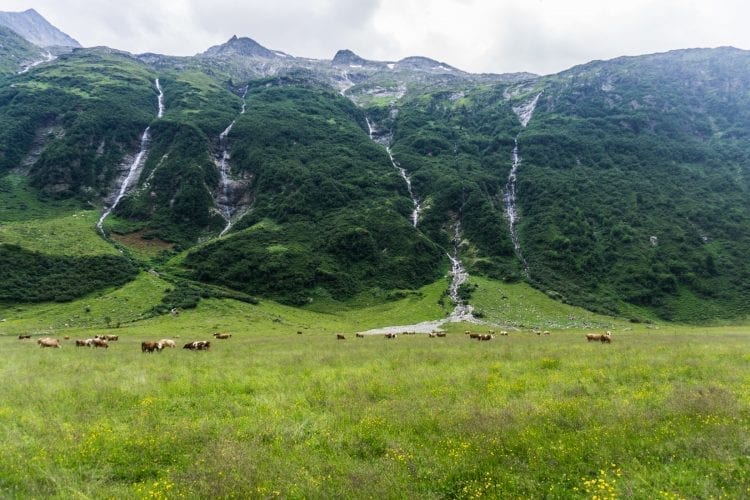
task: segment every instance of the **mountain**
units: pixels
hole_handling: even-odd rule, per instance
[[[66,47],[73,48],[81,46],[78,42],[52,25],[43,17],[32,8],[22,12],[0,12],[0,25],[9,28],[31,43],[40,47]]]
[[[39,48],[28,42],[18,34],[6,27],[0,25],[0,75],[12,74],[21,71],[23,67],[32,63],[36,60],[41,60],[42,56]]]
[[[172,252],[139,264],[157,268],[177,282],[302,305],[333,301],[342,303],[366,296],[385,300],[443,278],[454,260],[472,275],[510,282],[524,280],[558,300],[642,322],[656,317],[689,323],[749,314],[750,267],[744,258],[750,248],[750,52],[730,48],[686,50],[588,63],[554,75],[474,75],[429,58],[411,57],[398,61],[371,61],[343,49],[330,60],[305,59],[269,49],[248,38],[234,38],[193,57],[130,54],[106,48],[77,49],[31,71],[0,79],[0,188],[0,200],[19,209],[8,213],[22,218],[23,207],[70,203],[98,209],[101,231],[134,253],[119,256],[138,261],[138,242],[157,242]],[[30,269],[50,269],[49,256],[19,239],[4,251]],[[49,278],[59,298],[90,290],[66,284],[53,272]],[[15,289],[1,295],[22,300],[45,296]],[[116,284],[133,273],[121,262]],[[5,278],[6,283],[24,283],[28,278],[19,274]]]

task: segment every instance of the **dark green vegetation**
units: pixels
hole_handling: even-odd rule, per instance
[[[184,254],[168,265],[169,275],[299,305],[318,299],[346,301],[365,292],[382,298],[395,290],[412,290],[434,281],[446,271],[458,223],[460,258],[471,274],[513,283],[524,279],[557,300],[640,321],[656,318],[693,322],[744,317],[750,310],[750,269],[744,257],[750,247],[749,163],[750,139],[750,55],[735,49],[694,50],[592,63],[544,78],[525,75],[473,76],[459,71],[430,73],[433,62],[417,58],[389,66],[346,54],[332,63],[282,57],[246,39],[235,39],[196,58],[137,57],[106,49],[81,49],[0,82],[0,174],[15,207],[38,211],[59,202],[97,206],[112,195],[139,148],[144,128],[151,126],[145,165],[135,184],[104,225],[107,232],[142,235]],[[518,174],[519,243],[530,268],[527,276],[511,242],[504,200],[516,137],[522,161]],[[368,138],[367,118],[410,176],[423,210],[416,231],[411,226],[412,199],[383,147]],[[212,242],[226,225],[218,200],[223,196],[234,204],[232,232]],[[527,128],[518,121],[517,110],[542,94]],[[231,183],[222,183],[217,162],[227,148]],[[164,87],[166,115],[157,119],[156,77]],[[166,250],[148,265],[163,266],[172,250]],[[20,175],[29,179],[25,192],[12,187]],[[7,242],[23,245],[20,229]],[[10,209],[6,215],[16,221],[20,210]],[[218,136],[234,121],[224,142]]]
[[[108,286],[121,286],[135,277],[137,271],[129,261],[121,257],[108,255],[84,257],[50,256],[28,251],[14,245],[0,245],[0,302],[10,303],[17,302],[66,301]]]
[[[733,317],[748,313],[750,266],[746,257],[750,241],[750,57],[746,52],[730,49],[686,51],[587,64],[546,80],[535,116],[520,140],[523,159],[519,196],[522,209],[521,236],[534,280],[540,288],[553,290],[574,302],[617,314],[619,301],[650,307],[662,318],[680,321],[697,321],[709,317]]]

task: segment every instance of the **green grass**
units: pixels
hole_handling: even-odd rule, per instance
[[[4,445],[0,468],[0,495],[15,497],[226,497],[405,498],[426,497],[673,498],[746,497],[750,492],[747,443],[750,438],[750,389],[746,332],[714,330],[616,332],[612,345],[586,343],[581,334],[555,330],[549,338],[517,333],[488,342],[475,342],[454,333],[442,340],[410,335],[391,342],[379,337],[336,341],[328,331],[313,325],[301,335],[294,333],[302,318],[281,315],[285,311],[211,300],[177,317],[162,317],[116,330],[122,338],[106,351],[66,346],[56,351],[12,338],[0,338],[4,355],[0,373],[6,381],[0,394],[0,437]],[[139,341],[179,335],[179,342],[209,338],[215,327],[234,333],[230,341],[214,342],[211,352],[189,352],[180,348],[153,355],[140,354]],[[274,322],[276,312],[286,323]]]

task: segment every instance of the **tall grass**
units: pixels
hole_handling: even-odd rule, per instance
[[[410,335],[392,341],[377,337],[336,341],[330,333],[311,327],[298,336],[295,326],[254,318],[248,305],[245,315],[208,319],[225,302],[209,301],[194,312],[120,328],[121,340],[105,351],[66,346],[56,351],[7,337],[0,338],[3,360],[0,366],[0,438],[5,446],[0,461],[0,492],[3,496],[100,497],[378,497],[530,497],[741,498],[750,495],[748,447],[750,440],[750,373],[747,334],[730,331],[616,331],[613,344],[587,343],[580,333],[556,332],[547,337],[515,332],[485,343],[452,333],[442,340]],[[190,352],[180,348],[152,355],[140,353],[139,341],[177,335],[181,341],[210,337],[212,325],[235,333],[229,341],[214,341],[211,352]]]

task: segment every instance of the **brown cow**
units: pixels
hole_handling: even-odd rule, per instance
[[[436,335],[438,337],[445,337],[448,335],[444,332],[437,332]]]
[[[481,341],[488,341],[494,339],[494,334],[481,334],[483,335],[479,335],[478,340]]]
[[[215,332],[217,333],[213,333],[213,337],[217,339],[228,339],[232,337],[232,334],[228,333],[223,333]]]
[[[340,334],[336,334],[336,339],[339,340],[346,340],[346,337],[344,335]]]
[[[601,341],[603,335],[601,334],[597,334],[589,333],[591,334],[586,334],[586,338],[588,342],[593,341]]]
[[[22,340],[25,339],[31,339],[31,335],[29,334],[23,334],[18,336],[18,339]]]
[[[396,333],[386,333],[385,336],[386,339],[396,339],[398,338],[398,334]],[[404,334],[409,334],[407,333],[406,333]]]
[[[470,335],[469,335],[471,339],[479,339],[480,335],[479,333],[470,333]]]
[[[102,338],[96,338],[94,339],[93,340],[92,345],[96,348],[102,347],[106,349],[108,348],[108,341]]]
[[[40,347],[46,347],[61,348],[60,343],[58,339],[51,338],[45,337],[46,338],[41,338],[37,340],[37,344],[38,343]]]
[[[161,348],[158,342],[145,341],[141,343],[142,354],[143,353],[147,352],[152,354],[155,349],[157,352],[161,352]]]
[[[357,333],[356,332],[355,337],[360,338],[364,338],[364,334],[360,333]]]
[[[104,335],[104,340],[109,341],[117,341],[119,340],[119,336],[117,335]]]
[[[612,335],[611,332],[607,332],[606,334],[601,335],[600,341],[603,343],[611,343],[612,339]]]

